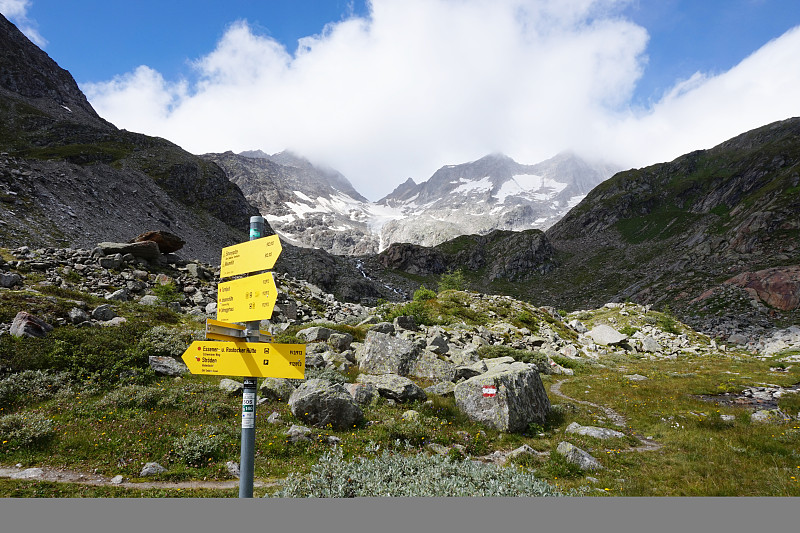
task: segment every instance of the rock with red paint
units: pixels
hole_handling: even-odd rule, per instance
[[[454,392],[457,407],[471,419],[501,431],[510,432],[524,431],[531,423],[544,424],[550,409],[550,402],[538,372],[532,365],[516,362],[515,363],[495,365],[485,373],[466,380],[456,385]]]

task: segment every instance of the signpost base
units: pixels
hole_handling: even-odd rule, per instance
[[[256,389],[257,382],[257,378],[251,377],[245,377],[244,382],[242,406],[242,424],[240,465],[239,498],[253,498],[254,473],[255,429]]]

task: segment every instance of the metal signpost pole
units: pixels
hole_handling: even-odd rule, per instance
[[[256,400],[257,378],[245,376],[242,401],[242,424],[240,464],[239,498],[253,498],[254,472],[255,440],[255,416]],[[262,237],[264,230],[264,218],[260,216],[252,216],[250,220],[250,231],[249,240],[255,240]],[[246,342],[259,342],[260,338],[259,329],[261,321],[246,322]]]

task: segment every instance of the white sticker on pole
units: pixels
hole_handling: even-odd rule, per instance
[[[242,429],[249,429],[255,427],[255,392],[244,391],[242,405]]]
[[[496,392],[497,392],[496,386],[492,385],[485,385],[482,387],[483,397],[492,397],[496,396]]]

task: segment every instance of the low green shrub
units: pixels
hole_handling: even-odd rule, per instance
[[[305,380],[316,379],[321,379],[335,383],[345,384],[348,383],[347,377],[340,372],[334,369],[325,367],[327,368],[308,368],[305,372]],[[302,380],[292,380],[298,382],[298,384],[302,383]]]
[[[384,315],[384,319],[391,322],[396,318],[402,316],[413,316],[417,324],[429,326],[437,325],[438,321],[434,319],[433,315],[427,304],[429,301],[426,300],[422,301],[415,301],[409,302],[401,306],[397,306],[391,309]]]
[[[405,456],[384,451],[382,455],[373,459],[362,458],[349,462],[344,461],[342,449],[338,447],[325,453],[307,476],[290,475],[274,497],[332,498],[377,497],[519,497],[562,496],[555,488],[532,474],[513,467],[503,468],[492,465],[454,460],[447,457],[420,454]]]
[[[564,479],[582,477],[583,473],[582,469],[576,464],[570,462],[561,454],[553,450],[550,454],[549,459],[542,467],[537,470],[537,473],[553,479],[560,478]]]
[[[186,464],[192,466],[200,466],[223,457],[225,450],[231,443],[232,438],[224,428],[213,426],[207,426],[205,429],[193,431],[182,437],[175,439],[173,446],[174,453]]]
[[[540,372],[545,372],[549,366],[547,356],[541,352],[534,352],[512,348],[504,345],[484,345],[479,348],[477,352],[479,357],[487,359],[510,356],[516,361],[525,363],[534,364]]]
[[[415,291],[413,297],[413,301],[418,302],[436,299],[437,295],[435,291],[428,289],[424,285]]]
[[[41,446],[47,443],[55,434],[54,424],[52,420],[47,418],[41,414],[33,412],[24,414],[18,413],[7,415],[0,418],[0,444],[4,448],[27,447]]]
[[[438,285],[438,290],[440,293],[447,290],[460,291],[466,290],[466,280],[462,269],[458,269],[441,275]]]
[[[169,283],[162,285],[156,284],[152,289],[154,294],[164,303],[179,302],[183,300],[184,296],[183,294],[174,283]]]
[[[164,395],[163,389],[148,386],[136,385],[127,385],[114,390],[106,394],[98,403],[102,406],[112,406],[118,408],[131,408],[150,409],[158,406]]]
[[[145,332],[138,340],[137,347],[143,356],[148,357],[152,356],[181,357],[192,341],[191,333],[160,325],[152,328]]]
[[[12,405],[29,405],[49,399],[61,392],[69,393],[73,387],[68,372],[54,372],[38,370],[26,370],[0,379],[0,407],[6,408]]]

